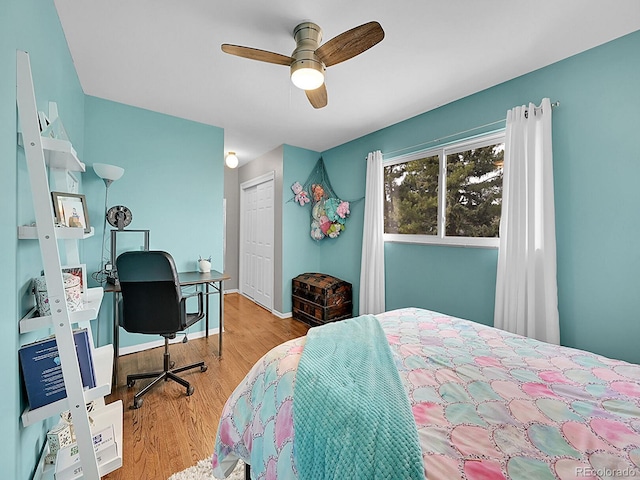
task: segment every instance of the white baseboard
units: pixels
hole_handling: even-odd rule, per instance
[[[240,293],[239,290],[240,289],[225,289],[224,292],[224,294],[227,294]]]
[[[254,303],[259,306],[266,309],[268,311],[275,316],[276,316],[282,319],[290,318],[292,316],[292,312],[284,313],[282,313],[272,308],[268,309],[265,307],[256,302],[250,297],[239,291],[238,292],[238,293]]]
[[[253,299],[254,298],[252,298],[248,296],[244,293],[238,290],[238,293],[247,299],[255,303]]]
[[[164,340],[157,340],[149,342],[119,348],[119,356],[135,353],[164,345]],[[189,332],[188,335],[189,339],[202,338],[206,336],[205,330],[194,332]],[[184,336],[179,332],[175,338],[168,341],[171,344],[182,342]],[[211,328],[209,331],[209,335],[217,335],[219,330],[216,328]]]

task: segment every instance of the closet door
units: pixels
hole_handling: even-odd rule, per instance
[[[241,262],[241,293],[270,310],[273,308],[273,263],[274,223],[274,181],[273,173],[241,184],[241,250],[240,254]]]

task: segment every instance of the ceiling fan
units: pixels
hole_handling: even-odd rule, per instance
[[[290,57],[280,54],[254,48],[228,44],[223,44],[221,48],[223,52],[246,58],[290,67],[292,82],[299,88],[303,89],[312,106],[317,109],[325,107],[328,101],[327,92],[324,80],[325,69],[354,57],[362,53],[380,42],[384,37],[384,31],[378,22],[372,21],[346,31],[320,46],[322,38],[322,29],[313,22],[304,22],[296,26],[293,33],[296,43],[296,47]]]

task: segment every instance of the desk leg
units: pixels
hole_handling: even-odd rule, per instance
[[[113,296],[113,317],[114,321],[113,328],[113,347],[114,351],[113,358],[113,375],[112,388],[117,387],[118,379],[118,368],[119,346],[119,319],[118,302],[120,293],[114,291]]]
[[[205,285],[205,297],[206,311],[205,316],[206,328],[205,337],[208,338],[209,334],[209,285],[208,281]]]
[[[222,341],[224,322],[224,308],[223,287],[223,283],[221,280],[218,285],[219,303],[219,358],[222,354]]]

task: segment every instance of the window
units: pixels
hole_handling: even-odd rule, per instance
[[[504,149],[504,132],[500,132],[389,160],[384,165],[385,199],[384,211],[385,219],[385,240],[416,243],[431,243],[474,246],[498,246],[499,227],[501,210]]]

